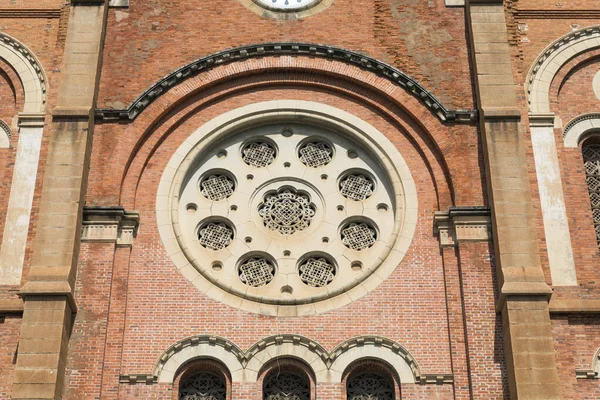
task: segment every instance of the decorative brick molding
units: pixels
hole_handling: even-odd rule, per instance
[[[6,122],[0,119],[0,148],[9,148],[10,146],[10,140],[12,136],[11,130],[10,128],[6,123]]]
[[[577,379],[600,379],[600,348],[598,348],[594,355],[589,369],[577,369],[575,372]]]
[[[470,123],[477,120],[477,110],[450,110],[438,99],[415,80],[400,70],[394,67],[366,55],[337,47],[303,43],[266,43],[239,47],[222,51],[199,59],[188,64],[168,75],[156,83],[135,100],[127,109],[96,109],[96,119],[101,120],[133,121],[142,112],[155,100],[182,82],[214,67],[232,62],[259,57],[289,55],[328,58],[355,65],[384,77],[401,87],[416,98],[430,110],[437,118],[444,122],[453,123],[463,122]]]
[[[490,217],[491,213],[489,207],[475,206],[473,207],[450,207],[449,211],[439,211],[435,212],[434,221],[434,228],[439,237],[441,247],[451,247],[457,245],[458,242],[463,241],[478,242],[491,240],[491,221]]]
[[[600,113],[590,113],[586,114],[580,115],[568,122],[563,131],[563,136],[565,147],[572,148],[577,148],[582,141],[591,133],[600,131]]]
[[[93,207],[84,207],[81,236],[81,240],[85,242],[113,242],[120,247],[131,247],[134,239],[137,233],[139,222],[139,214],[136,212],[125,211],[123,207],[108,207],[97,206]]]
[[[391,366],[404,384],[442,384],[453,383],[453,374],[423,374],[412,354],[400,344],[385,338],[373,336],[365,336],[353,338],[342,343],[329,352],[315,341],[299,335],[285,334],[271,336],[261,340],[253,345],[245,352],[229,340],[216,336],[200,335],[184,339],[169,347],[159,358],[152,375],[140,374],[121,374],[121,382],[133,384],[171,383],[182,365],[193,359],[202,357],[217,358],[227,366],[234,382],[239,381],[255,382],[266,364],[277,358],[291,357],[302,360],[313,369],[317,382],[341,382],[346,368],[354,362],[363,358],[368,354],[368,358],[380,360]]]

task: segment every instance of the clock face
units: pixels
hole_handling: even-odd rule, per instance
[[[266,8],[271,9],[277,11],[293,11],[305,9],[310,7],[314,5],[320,1],[318,0],[255,0],[258,4]]]

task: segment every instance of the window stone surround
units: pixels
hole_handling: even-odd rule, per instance
[[[380,132],[356,117],[338,109],[322,104],[304,101],[284,100],[252,104],[226,113],[205,124],[189,137],[174,154],[162,176],[157,195],[157,217],[160,236],[170,257],[179,271],[202,292],[216,300],[240,309],[267,315],[288,316],[313,315],[343,306],[363,296],[380,284],[400,263],[409,246],[416,227],[417,203],[416,188],[406,164],[394,146]],[[347,290],[327,294],[319,300],[305,303],[292,301],[287,304],[270,304],[266,302],[253,301],[223,288],[207,277],[190,260],[181,241],[181,235],[173,225],[179,211],[178,203],[172,200],[174,194],[178,192],[185,179],[187,169],[199,153],[207,149],[215,138],[233,131],[239,131],[275,118],[290,118],[300,116],[306,121],[311,120],[315,123],[332,127],[337,131],[349,132],[357,142],[382,160],[384,169],[392,176],[390,184],[396,194],[394,227],[399,234],[392,234],[393,243],[385,260],[377,269],[377,273],[366,274],[365,279]]]

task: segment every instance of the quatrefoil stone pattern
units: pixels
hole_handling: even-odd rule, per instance
[[[198,240],[203,247],[213,250],[220,250],[225,248],[232,242],[234,233],[233,230],[224,223],[215,223],[211,222],[201,227],[198,233]]]
[[[335,273],[335,267],[330,261],[323,257],[317,258],[311,257],[302,263],[299,268],[300,278],[306,285],[314,287],[323,287],[333,281]]]
[[[274,277],[275,269],[272,263],[265,258],[261,257],[251,258],[240,265],[239,270],[239,277],[242,282],[251,287],[259,287],[264,286],[271,282]]]
[[[225,200],[233,194],[234,190],[234,182],[231,178],[226,175],[211,175],[204,179],[203,179],[200,185],[203,196],[212,201],[218,201]]]
[[[364,175],[349,174],[340,181],[340,193],[345,197],[351,200],[358,201],[362,201],[367,199],[373,194],[374,184],[370,178]]]
[[[246,164],[255,167],[260,168],[265,167],[273,163],[275,159],[276,152],[274,148],[271,144],[264,142],[253,142],[248,144],[243,148],[242,153],[242,158]]]
[[[302,163],[310,167],[315,168],[327,165],[332,161],[333,151],[331,147],[327,143],[321,142],[310,142],[303,145],[299,150],[299,157]]]
[[[293,189],[285,189],[272,194],[267,194],[263,202],[259,207],[258,211],[263,220],[265,226],[271,230],[278,231],[284,235],[290,235],[298,231],[304,230],[310,225],[311,221],[315,214],[315,207],[311,202],[309,196],[305,194],[299,193]]]
[[[376,230],[370,225],[366,223],[350,223],[341,231],[341,235],[343,244],[350,249],[359,251],[367,249],[373,246],[376,241]]]

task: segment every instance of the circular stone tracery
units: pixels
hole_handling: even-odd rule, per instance
[[[311,221],[315,214],[315,206],[310,202],[310,198],[307,194],[298,193],[295,189],[287,188],[274,193],[271,193],[266,195],[263,203],[259,206],[258,211],[264,222],[264,225],[271,230],[278,231],[284,235],[290,235],[298,231],[304,230],[310,225]]]
[[[207,136],[195,133],[186,142],[197,143],[183,160],[174,156],[163,176],[159,190],[157,216],[164,221],[161,211],[169,208],[171,225],[159,224],[159,231],[172,260],[187,278],[206,294],[235,307],[275,316],[289,308],[309,303],[320,303],[319,310],[325,311],[348,303],[344,299],[361,297],[366,287],[356,288],[364,281],[381,282],[400,262],[414,231],[412,222],[409,230],[402,231],[406,197],[405,187],[410,188],[411,210],[416,210],[414,183],[407,170],[398,176],[395,167],[405,165],[401,157],[386,158],[396,150],[381,134],[365,125],[356,131],[341,128],[356,118],[348,114],[337,114],[333,125],[311,117],[313,112],[321,118],[329,107],[312,105],[298,124],[297,111],[278,111],[272,116],[279,122],[267,124],[269,111],[261,112],[259,124],[245,123],[246,129],[229,129],[228,125],[240,127],[240,114],[224,115],[206,126],[218,126],[221,133]],[[205,195],[204,181],[219,174],[226,177],[227,196],[213,196],[214,200]],[[328,147],[319,146],[325,161],[311,165],[300,150],[314,143],[326,143]],[[217,228],[223,222],[233,233]],[[347,292],[356,292],[358,296],[342,295]],[[353,223],[360,227],[346,231]],[[402,175],[409,180],[400,185]],[[294,101],[292,108],[303,102]],[[172,225],[172,234],[166,231]],[[287,101],[276,102],[284,106]]]

